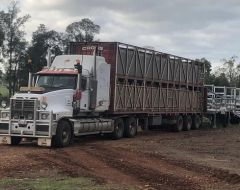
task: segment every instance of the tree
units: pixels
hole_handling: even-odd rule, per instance
[[[20,70],[21,65],[26,65],[27,62],[25,58],[27,54],[27,43],[26,41],[22,41],[22,42],[17,45],[19,46],[16,46],[16,50],[18,53],[17,59],[13,62],[15,62],[13,69],[12,69],[14,74],[12,78],[13,80],[13,86],[15,90],[19,89],[19,83],[21,79],[22,76],[19,70]]]
[[[223,59],[223,64],[216,70],[214,75],[212,75],[216,78],[213,80],[215,80],[214,84],[217,85],[223,86],[240,87],[240,63],[237,63],[237,56],[233,56],[228,59]]]
[[[225,74],[226,73],[221,73],[220,75],[215,77],[214,84],[214,85],[219,86],[230,86],[230,84]]]
[[[5,37],[3,29],[3,26],[2,19],[0,19],[0,66],[2,65],[3,61],[2,57],[3,55],[2,56],[3,48],[3,42]],[[0,11],[0,18],[3,16],[3,11]],[[3,80],[3,77],[0,79]]]
[[[71,24],[67,26],[66,31],[68,37],[68,41],[79,42],[91,42],[94,40],[94,36],[99,33],[100,29],[100,26],[93,23],[94,22],[87,18],[85,18],[78,22],[74,22]]]
[[[200,58],[202,59],[197,59],[195,60],[204,64],[205,73],[204,74],[204,83],[207,84],[213,84],[215,79],[215,76],[211,73],[212,71],[212,65],[210,61],[209,61],[205,58]]]
[[[231,58],[227,59],[223,59],[224,63],[224,68],[223,66],[224,72],[225,74],[226,72],[226,77],[227,77],[231,86],[236,86],[236,79],[237,75],[236,60],[237,56],[232,56]]]
[[[33,33],[32,40],[32,45],[29,49],[29,55],[32,60],[33,58],[34,66],[34,71],[36,72],[40,70],[43,66],[46,66],[47,62],[46,57],[48,48],[50,48],[52,53],[56,56],[59,55],[61,55],[63,52],[64,47],[61,34],[53,30],[48,30],[44,24],[40,24],[40,25],[37,30]]]
[[[0,21],[0,50],[2,48],[4,39],[4,34],[3,27],[2,18]],[[2,17],[4,13],[3,12],[2,10],[0,13],[0,19]]]
[[[204,81],[205,84],[213,84],[217,86],[233,86],[240,87],[240,64],[236,64],[236,56],[233,56],[229,59],[223,59],[223,63],[221,67],[219,67],[213,74],[212,71],[211,62],[204,58],[199,59],[195,60],[204,63],[205,72]]]
[[[228,59],[223,59],[223,63],[222,67],[221,67],[217,70],[217,74],[216,75],[220,76],[220,74],[224,74],[225,78],[227,79],[230,86],[235,87],[240,87],[240,64],[235,60],[237,60],[237,56],[233,56]]]
[[[51,48],[51,52],[56,56],[57,55],[61,55],[63,52],[64,46],[61,34],[53,30],[48,30],[44,24],[40,24],[36,31],[34,32],[33,33],[31,45],[29,46],[25,59],[20,66],[20,72],[21,78],[20,85],[26,85],[28,80],[28,72],[27,68],[26,63],[29,58],[32,60],[33,68],[33,72],[37,72],[43,68],[45,66],[47,66],[47,62],[46,57],[48,48]]]
[[[10,96],[15,93],[15,88],[16,88],[14,80],[16,75],[17,67],[17,62],[18,64],[20,54],[25,50],[25,45],[23,48],[23,44],[27,45],[26,44],[26,40],[25,42],[24,37],[25,34],[22,28],[27,21],[30,17],[29,15],[25,15],[21,17],[18,16],[18,15],[20,11],[18,6],[18,2],[14,1],[11,1],[10,6],[9,5],[7,13],[2,11],[0,16],[2,20],[0,24],[1,24],[0,29],[1,27],[1,35],[4,36],[2,39],[2,51],[3,56],[7,63],[6,67],[7,69],[9,96]]]
[[[58,31],[52,30],[48,30],[46,26],[44,24],[40,24],[38,28],[34,33],[33,31],[32,41],[32,45],[35,46],[41,46],[45,52],[46,54],[46,50],[50,47],[54,53],[55,54],[57,55],[62,54],[64,47],[63,41],[62,40],[63,36],[62,36],[63,34],[56,32]]]
[[[2,85],[3,81],[3,73],[0,69],[0,85]]]

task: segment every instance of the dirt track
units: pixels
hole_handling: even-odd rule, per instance
[[[55,176],[66,175],[74,177],[79,176],[85,176],[93,178],[100,183],[111,183],[118,184],[122,186],[134,186],[140,189],[180,189],[184,190],[191,189],[240,189],[240,127],[230,127],[219,129],[204,129],[196,131],[177,133],[173,133],[162,131],[155,131],[140,133],[135,139],[124,139],[117,141],[113,141],[106,137],[87,137],[76,139],[75,143],[70,147],[62,149],[51,149],[41,148],[31,144],[22,144],[16,147],[6,146],[0,146],[0,179],[6,177],[14,177],[23,178],[28,177],[33,178],[41,176]]]

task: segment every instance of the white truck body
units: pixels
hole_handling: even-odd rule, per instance
[[[75,89],[62,88],[43,92],[20,92],[11,97],[9,108],[0,110],[0,143],[7,144],[11,144],[11,137],[14,136],[34,138],[38,138],[38,144],[44,146],[51,146],[51,140],[54,135],[56,135],[56,130],[59,120],[63,119],[67,119],[72,122],[74,135],[78,136],[82,134],[105,132],[111,132],[112,130],[108,119],[106,122],[109,129],[101,128],[94,130],[87,129],[86,126],[81,126],[85,129],[81,129],[80,123],[99,123],[92,119],[73,118],[73,108],[72,106]],[[62,55],[55,58],[50,68],[45,68],[36,74],[35,87],[39,87],[39,76],[75,76],[75,84],[77,79],[77,72],[74,66],[76,64],[76,60],[80,60],[83,69],[82,73],[82,77],[85,83],[85,87],[81,91],[80,109],[82,113],[94,112],[95,113],[107,111],[109,107],[110,71],[110,65],[106,63],[104,58],[99,56],[85,55]],[[98,81],[96,88],[96,105],[94,110],[90,109],[90,95],[93,90],[91,87],[91,81],[93,77]],[[96,66],[96,75],[97,76],[93,76],[94,66]],[[43,103],[47,103],[47,107],[45,109],[41,106]],[[31,111],[27,112],[29,108]],[[43,117],[42,114],[46,114]]]
[[[28,65],[29,71],[29,78],[28,87],[22,88],[22,90],[11,98],[9,109],[3,109],[0,114],[0,143],[11,144],[18,144],[22,137],[37,138],[39,145],[51,146],[49,145],[66,146],[70,144],[74,136],[104,133],[111,133],[112,139],[119,139],[123,137],[131,138],[136,136],[138,125],[144,130],[150,127],[158,127],[165,123],[174,131],[179,132],[183,130],[198,129],[201,125],[201,119],[205,111],[206,101],[203,83],[204,65],[196,61],[168,54],[153,50],[116,42],[71,42],[69,46],[69,52],[75,55],[67,55],[57,56],[52,64],[38,73],[35,85],[31,85],[31,64]]]

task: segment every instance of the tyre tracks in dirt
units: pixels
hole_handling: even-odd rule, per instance
[[[152,189],[183,189],[188,190],[197,189],[201,189],[201,186],[189,178],[191,176],[183,176],[184,174],[180,176],[173,175],[171,172],[166,172],[166,167],[164,168],[160,162],[156,163],[150,163],[152,159],[147,160],[141,155],[140,157],[136,157],[136,155],[132,155],[131,153],[119,150],[113,150],[110,148],[99,146],[95,146],[95,150],[86,149],[85,151],[99,159],[105,163],[110,167],[115,168],[120,171],[137,179],[143,184],[148,187]]]
[[[224,181],[230,184],[237,185],[240,187],[240,175],[235,173],[232,173],[226,170],[220,169],[215,168],[207,166],[201,166],[203,165],[193,163],[193,162],[181,160],[176,160],[164,157],[161,155],[150,153],[144,153],[147,155],[152,158],[166,160],[169,164],[186,169],[186,170],[190,171],[207,176],[208,178],[210,177],[215,178],[220,181]]]
[[[106,163],[111,167],[115,168],[122,172],[127,174],[133,176],[139,180],[144,184],[146,184],[155,189],[209,189],[207,188],[215,189],[219,189],[219,187],[225,184],[221,182],[227,182],[230,186],[234,185],[236,188],[240,188],[240,176],[237,174],[232,174],[225,170],[210,168],[212,167],[203,166],[189,162],[181,161],[177,161],[155,154],[150,154],[142,152],[136,152],[125,149],[121,147],[109,147],[96,145],[94,151],[87,149],[86,151]]]
[[[86,149],[92,149],[88,145],[87,147],[75,148],[69,148],[65,150],[54,150],[50,152],[39,155],[33,154],[34,155],[28,154],[28,158],[32,159],[35,161],[39,162],[39,164],[44,166],[45,169],[53,169],[53,170],[57,169],[59,175],[63,175],[73,177],[77,177],[81,176],[93,178],[96,182],[100,183],[108,183],[119,184],[123,186],[130,185],[139,187],[141,186],[140,182],[136,180],[130,176],[126,175],[114,168],[108,167],[109,166],[91,154],[87,153]]]
[[[198,131],[193,131],[189,134],[155,133],[140,134],[136,139],[123,139],[119,141],[111,141],[103,137],[92,137],[77,139],[75,144],[69,147],[62,149],[51,149],[41,148],[27,144],[22,144],[18,146],[0,146],[0,179],[5,177],[16,178],[63,177],[67,176],[72,177],[80,177],[85,176],[93,179],[99,183],[105,183],[116,184],[123,187],[133,186],[137,189],[161,189],[165,190],[212,189],[210,190],[240,189],[239,163],[238,158],[240,157],[239,146],[239,128],[230,128],[222,130],[220,129],[214,132]]]
[[[30,152],[25,154],[25,160],[28,160],[30,164],[23,168],[18,165],[7,169],[10,171],[10,176],[18,174],[21,176],[27,170],[35,171],[44,170],[54,174],[54,172],[58,175],[63,176],[78,177],[80,176],[89,177],[100,183],[110,183],[122,185],[134,186],[140,189],[174,189],[178,190],[203,189],[217,189],[223,181],[229,184],[236,185],[237,188],[240,183],[240,176],[236,174],[232,174],[226,171],[205,166],[182,160],[169,158],[156,153],[151,153],[138,150],[134,150],[127,148],[110,146],[106,144],[91,143],[83,146],[75,146],[63,149],[55,149]]]

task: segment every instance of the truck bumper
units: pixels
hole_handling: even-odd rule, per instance
[[[38,138],[38,142],[37,140],[38,144],[38,146],[42,146],[51,147],[52,143],[52,139],[50,138]]]
[[[51,138],[45,138],[39,137],[41,138],[37,138],[37,140],[38,146],[42,146],[51,147],[52,143],[51,144],[52,140]],[[11,136],[0,136],[0,144],[5,145],[9,145],[13,144],[11,142]]]
[[[6,144],[4,145],[11,144],[11,137],[9,136],[0,136],[0,144]]]
[[[55,135],[57,124],[57,123],[52,120],[52,115],[48,120],[27,120],[23,122],[24,121],[12,120],[0,120],[0,144],[11,144],[11,137],[34,138],[37,139],[39,147],[40,146],[51,146],[51,140],[53,135]]]

